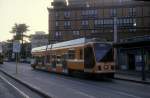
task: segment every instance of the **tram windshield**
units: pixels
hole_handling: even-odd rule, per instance
[[[96,43],[94,44],[95,56],[96,56],[96,61],[99,62],[103,60],[104,61],[104,57],[106,62],[107,57],[110,57],[110,56],[107,56],[107,55],[111,55],[111,58],[113,58],[113,56],[112,56],[112,51],[111,50],[112,49],[112,46],[110,44],[104,44],[104,43]],[[111,53],[109,53],[111,51]],[[106,56],[107,56],[107,57]],[[109,58],[108,59],[109,59]]]

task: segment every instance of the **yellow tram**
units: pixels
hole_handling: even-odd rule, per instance
[[[81,38],[79,39],[78,39],[62,42],[50,45],[34,48],[32,50],[32,56],[31,65],[35,70],[35,68],[48,70],[53,72],[60,73],[72,74],[72,72],[76,71],[90,74],[97,75],[103,75],[107,76],[112,77],[114,76],[115,68],[115,66],[113,58],[113,51],[112,44],[109,42],[100,42],[89,39]]]

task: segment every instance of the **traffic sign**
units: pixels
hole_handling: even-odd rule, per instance
[[[13,43],[13,52],[15,53],[19,53],[20,51],[20,46],[21,48],[19,40],[15,40]]]

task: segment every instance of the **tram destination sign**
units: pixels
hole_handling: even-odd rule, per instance
[[[13,52],[15,53],[19,53],[20,51],[20,42],[17,40],[13,42]]]

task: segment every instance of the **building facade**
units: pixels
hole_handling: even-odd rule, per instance
[[[117,38],[119,42],[122,39],[135,36],[139,36],[150,35],[150,3],[148,2],[139,1],[127,0],[68,0],[68,2],[65,1],[67,0],[54,0],[52,3],[53,8],[48,8],[49,16],[49,38],[53,41],[64,41],[82,37],[103,39],[109,41],[113,41],[114,31],[114,26],[116,26],[117,32]],[[116,23],[115,21],[116,18]]]
[[[48,43],[48,36],[49,35],[45,34],[46,33],[42,31],[39,31],[35,32],[35,34],[29,36],[31,36],[31,48],[39,47],[40,46],[47,45]]]
[[[118,64],[119,69],[124,70],[138,71],[142,71],[144,66],[144,71],[146,72],[150,72],[150,36],[139,36],[137,37],[128,38],[123,40],[122,41],[122,42],[116,44],[115,47],[117,47],[118,51]]]
[[[4,56],[4,60],[5,58],[8,62],[9,61],[13,60],[14,56],[13,58],[13,41],[11,40],[6,41],[8,42],[2,42],[2,52]]]

